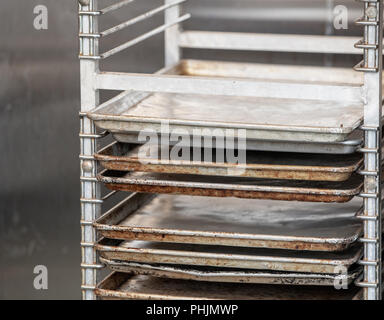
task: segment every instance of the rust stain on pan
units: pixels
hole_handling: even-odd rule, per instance
[[[123,184],[105,183],[106,187],[112,190],[135,192],[170,194],[180,194],[196,196],[227,197],[255,199],[265,199],[274,200],[295,201],[318,202],[337,203],[344,203],[349,201],[355,196],[319,195],[307,194],[289,193],[267,192],[233,190],[217,189],[209,189],[186,187],[160,186],[147,185]]]
[[[302,252],[273,249],[261,249],[232,247],[210,246],[205,246],[190,244],[177,244],[135,241],[125,242],[117,240],[103,239],[95,246],[101,257],[108,260],[114,260],[152,264],[160,264],[200,266],[210,267],[233,268],[260,270],[287,271],[294,272],[332,274],[337,274],[336,266],[343,266],[348,269],[358,261],[362,254],[362,249],[361,245],[354,246],[344,252],[339,253],[317,252]]]
[[[342,251],[354,243],[362,233],[363,229],[362,222],[354,217],[361,207],[361,200],[357,199],[347,205],[343,204],[324,205],[303,202],[299,203],[267,201],[259,201],[256,206],[253,200],[229,198],[196,197],[172,195],[155,195],[148,193],[133,193],[95,221],[94,226],[102,236],[110,239],[129,240],[136,240],[230,246],[265,248],[275,248],[295,250],[326,251]]]
[[[235,164],[226,168],[217,168],[213,171],[206,168],[187,166],[166,165],[146,164],[137,163],[133,162],[129,163],[122,163],[101,161],[100,163],[104,169],[122,171],[136,171],[145,172],[164,173],[185,174],[208,175],[217,175],[219,176],[228,175],[228,171],[229,167],[236,168]],[[237,176],[244,177],[260,178],[273,179],[303,180],[318,181],[345,181],[351,176],[352,172],[343,173],[321,172],[319,171],[315,172],[307,171],[281,170],[249,169],[245,168],[242,173]]]
[[[363,185],[362,176],[354,175],[345,182],[305,181],[297,180],[286,180],[258,179],[243,177],[184,175],[153,173],[113,171],[104,171],[97,176],[99,180],[112,190],[116,190],[152,193],[184,194],[196,196],[227,197],[296,201],[321,202],[347,202],[360,193]]]
[[[336,290],[332,288],[313,286],[294,286],[259,284],[207,282],[199,282],[187,280],[167,279],[142,275],[135,275],[113,272],[104,279],[95,289],[95,293],[98,297],[103,299],[134,300],[138,299],[147,300],[182,300],[242,300],[246,299],[261,300],[303,300],[307,299],[316,300],[350,300],[360,296],[360,289],[353,287],[347,290]]]
[[[126,240],[155,241],[160,241],[176,243],[208,244],[216,245],[218,241],[215,237],[209,238],[207,237],[203,238],[190,236],[190,237],[151,233],[149,229],[147,232],[130,232],[126,230],[122,231],[109,231],[99,230],[99,233],[106,238]],[[257,248],[270,248],[296,250],[319,251],[342,251],[349,247],[349,243],[330,244],[332,243],[312,243],[296,241],[293,242],[279,241],[257,240]],[[220,239],[220,245],[235,246],[244,246],[255,247],[255,241],[229,238],[227,239]]]
[[[239,268],[261,270],[277,270],[282,271],[316,273],[329,274],[335,271],[335,266],[329,265],[314,265],[291,262],[284,263],[265,261],[256,262],[246,261],[239,262],[229,257],[227,258],[202,258],[185,256],[181,258],[174,258],[173,256],[169,256],[165,254],[161,255],[153,255],[139,248],[137,253],[128,253],[120,251],[105,251],[100,247],[98,247],[101,257],[111,260],[117,260],[135,262],[161,264],[179,264],[183,263],[187,265],[200,266],[211,266],[227,268]]]
[[[197,162],[186,160],[180,160],[174,161],[151,157],[150,159],[145,159],[145,163],[139,159],[139,152],[140,146],[119,143],[115,142],[99,152],[95,157],[105,169],[121,171],[134,171],[162,173],[209,175],[225,176],[227,175],[256,178],[277,179],[324,181],[344,181],[348,179],[354,171],[356,171],[364,160],[360,154],[344,155],[323,155],[303,154],[275,153],[267,152],[247,151],[246,158],[247,163],[241,164],[236,164],[229,162],[215,162],[216,150],[212,149],[213,160],[207,161]],[[191,149],[190,157],[193,158],[193,149]],[[241,169],[237,173],[235,169]]]

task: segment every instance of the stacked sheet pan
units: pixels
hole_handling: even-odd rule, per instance
[[[135,275],[117,272],[112,274],[102,281],[96,290],[98,297],[109,300],[176,300],[266,300],[361,300],[361,293],[355,288],[340,291],[330,290],[325,287],[313,287],[308,286],[302,287],[290,287],[287,291],[287,286],[278,285],[244,284],[238,284],[218,282],[206,282],[175,279],[171,279],[141,275]]]
[[[362,226],[355,216],[359,209],[360,202],[355,200],[346,205],[334,204],[326,209],[321,204],[296,203],[264,200],[259,202],[256,211],[254,200],[228,198],[224,199],[168,195],[133,194],[97,220],[95,227],[104,238],[97,246],[103,261],[113,270],[124,273],[193,281],[289,285],[304,286],[332,286],[340,281],[350,286],[362,270],[355,265],[362,255],[362,249],[356,242],[362,231]]]
[[[363,105],[358,103],[334,101],[280,99],[188,94],[125,92],[87,114],[99,128],[110,131],[118,141],[126,143],[143,143],[139,136],[156,132],[181,132],[188,136],[197,137],[200,131],[205,138],[210,130],[213,135],[216,129],[234,129],[234,135],[242,128],[246,132],[247,149],[251,150],[339,154],[354,153],[362,144],[362,135],[355,131],[363,122]],[[294,81],[286,66],[275,66],[275,72],[271,73],[260,65],[250,64],[185,60],[178,66],[165,72],[169,74],[179,74],[191,77],[207,77],[214,76],[249,79],[266,79],[289,82]],[[308,68],[303,71],[305,79],[300,80],[304,83],[326,83],[330,81],[334,84],[348,84],[352,86],[360,86],[363,79],[356,79],[356,73],[347,69]],[[294,80],[298,81],[300,77],[296,70]]]
[[[350,299],[360,297],[353,283],[362,272],[358,263],[363,253],[361,244],[357,241],[362,233],[362,224],[358,217],[363,202],[357,197],[362,191],[363,181],[358,172],[364,158],[357,151],[361,144],[361,136],[358,131],[362,118],[362,106],[354,104],[337,102],[206,96],[175,94],[127,92],[91,111],[88,115],[99,128],[110,131],[117,141],[98,152],[95,157],[104,169],[97,177],[108,189],[130,193],[126,198],[93,223],[102,238],[96,246],[102,261],[114,272],[100,284],[96,292],[100,297],[108,299],[250,299]],[[228,147],[211,147],[208,157],[200,143],[217,129],[246,131],[244,148],[245,162],[232,162],[227,153]],[[201,63],[206,70],[196,70],[196,61],[185,61],[174,71],[189,76],[211,76],[214,69],[207,63]],[[174,143],[161,144],[161,140],[144,143],[141,137],[152,133],[164,137],[163,122],[167,123],[165,138],[171,138],[173,130],[179,132],[182,139]],[[258,77],[251,67],[240,64],[225,65],[235,74],[248,69],[250,77]],[[185,137],[197,131],[208,133],[197,137],[194,144],[183,143]],[[176,143],[184,151],[172,159],[173,147]],[[217,69],[221,76],[225,69],[222,65]],[[340,286],[349,290],[334,290]]]
[[[362,227],[360,222],[355,216],[360,208],[360,201],[355,200],[345,205],[341,204],[322,205],[303,202],[290,202],[263,200],[256,202],[249,199],[194,197],[179,195],[158,195],[137,193],[130,196],[97,220],[95,226],[101,235],[109,239],[155,241],[173,243],[183,243],[220,246],[298,250],[321,251],[342,251],[349,248],[358,238],[362,232]]]

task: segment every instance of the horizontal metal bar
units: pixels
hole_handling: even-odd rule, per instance
[[[97,89],[112,90],[129,90],[149,92],[156,92],[217,95],[278,98],[339,101],[340,100],[362,103],[362,87],[359,85],[327,84],[307,83],[285,82],[271,80],[230,78],[216,77],[191,77],[171,75],[136,74],[109,72],[102,72],[95,75],[95,86]]]
[[[361,238],[359,238],[359,242],[362,243],[376,243],[380,240],[378,239],[362,238]]]
[[[95,245],[95,243],[87,242],[81,242],[80,245],[82,247],[92,247],[92,249]]]
[[[187,0],[177,0],[177,1],[164,5],[140,15],[132,19],[104,31],[100,33],[100,36],[107,36],[114,33],[119,31],[127,27],[137,23],[145,20],[167,9],[180,4],[186,1]]]
[[[97,288],[95,286],[85,285],[81,285],[81,289],[84,290],[94,290]]]
[[[79,155],[79,159],[84,160],[92,161],[96,161],[96,158],[95,160],[94,156],[83,155]]]
[[[356,218],[359,219],[369,221],[374,221],[378,220],[378,216],[373,216],[361,215],[357,215]]]
[[[80,220],[80,225],[83,226],[93,226],[93,222],[92,221]]]
[[[102,36],[99,34],[95,34],[83,33],[79,33],[79,37],[90,38],[99,38]]]
[[[374,26],[378,25],[378,21],[376,20],[372,21],[374,20],[367,20],[363,17],[360,18],[355,21],[356,26],[357,25],[368,26]]]
[[[80,266],[82,267],[80,268],[95,269],[102,269],[106,267],[104,264],[86,264],[82,263]]]
[[[190,14],[186,14],[170,23],[165,24],[150,31],[142,35],[119,46],[104,53],[99,56],[100,59],[104,59],[109,57],[124,50],[137,44],[164,31],[170,27],[171,27],[176,24],[180,23],[190,18],[191,16]],[[86,56],[82,56],[83,58]]]
[[[359,281],[355,282],[355,284],[357,287],[366,288],[376,288],[378,287],[378,283],[374,283],[362,281]]]
[[[78,14],[81,15],[88,15],[97,16],[101,15],[101,12],[99,11],[79,11]]]
[[[378,153],[378,149],[372,148],[359,148],[355,151],[362,153]]]
[[[378,194],[377,193],[373,194],[369,193],[361,193],[357,196],[364,198],[378,198]]]
[[[377,72],[378,70],[378,68],[377,67],[373,68],[367,67],[364,66],[364,60],[363,60],[357,64],[352,68],[356,71],[363,72]]]
[[[99,199],[92,199],[80,198],[80,202],[83,203],[91,203],[102,204],[103,202],[103,200]]]
[[[80,133],[79,136],[81,138],[85,138],[100,139],[105,137],[109,135],[109,132],[107,131],[103,131],[102,133],[98,134],[88,134]]]
[[[359,40],[354,46],[355,48],[362,49],[377,49],[378,47],[378,45],[376,44],[372,44],[364,43],[364,40]]]
[[[94,177],[87,177],[81,176],[80,179],[81,181],[92,182],[98,182],[98,180]]]
[[[368,266],[375,266],[379,265],[379,262],[377,261],[371,261],[363,260],[359,260],[358,263],[359,265]]]
[[[78,57],[79,59],[92,60],[100,60],[101,58],[102,57],[98,55],[94,56],[84,55],[79,55]]]
[[[380,127],[373,126],[369,126],[363,125],[358,128],[364,131],[374,131],[378,132],[380,129]]]
[[[100,14],[105,14],[121,8],[133,2],[135,0],[124,0],[117,3],[100,10]]]
[[[201,31],[185,31],[180,34],[179,45],[185,48],[208,49],[233,50],[260,51],[285,52],[319,53],[348,54],[361,54],[361,50],[354,47],[354,44],[360,40],[360,37],[333,36],[309,35],[257,33],[223,32]]]
[[[378,176],[379,173],[376,171],[359,170],[358,170],[357,173],[364,176]]]

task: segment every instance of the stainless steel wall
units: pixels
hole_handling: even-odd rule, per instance
[[[78,159],[79,145],[78,139],[79,79],[77,52],[77,0],[2,0],[0,12],[0,126],[1,130],[0,147],[0,298],[45,299],[80,299],[80,252]],[[194,16],[186,27],[197,29],[244,31],[315,33],[322,34],[326,31],[327,1],[302,1],[272,0],[266,1],[244,0],[190,0],[187,8]],[[160,67],[162,62],[162,37],[156,37],[152,41],[139,45],[128,52],[119,55],[115,61],[104,66],[112,70],[152,71]],[[324,64],[324,57],[317,55],[238,53],[221,53],[222,59],[309,64]],[[148,8],[158,5],[162,0],[139,1],[124,13],[114,14],[102,21],[102,26],[111,26],[124,19],[124,14],[132,16]],[[33,267],[41,264],[47,266],[49,273],[49,290],[38,291],[33,288]],[[49,16],[48,30],[34,30],[34,6],[47,5]],[[115,45],[123,38],[135,35],[161,22],[160,16],[153,23],[149,22],[123,32],[106,43],[106,47]],[[202,53],[190,50],[184,54],[193,57],[219,58],[216,52]],[[337,64],[352,65],[355,58],[345,59],[333,56],[332,63]],[[351,7],[350,19],[355,18],[358,12]],[[351,6],[351,1],[334,1],[334,5],[346,3]],[[99,0],[106,5],[114,1]]]

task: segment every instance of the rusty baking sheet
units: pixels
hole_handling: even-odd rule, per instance
[[[114,272],[108,276],[96,287],[95,292],[96,296],[102,299],[121,300],[354,300],[361,299],[361,289],[353,286],[346,290],[337,290],[333,288],[314,286],[297,286],[254,284],[226,283],[193,281],[169,279],[140,275],[132,275],[124,273]]]
[[[338,142],[345,141],[348,136],[363,123],[363,102],[328,101],[293,99],[260,98],[250,97],[163,93],[127,92],[118,98],[114,98],[88,113],[88,117],[95,121],[96,126],[115,134],[136,133],[148,131],[165,133],[164,123],[170,133],[182,131],[191,136],[196,134],[197,130],[205,130],[204,136],[215,136],[214,129],[244,129],[248,140],[270,140],[308,142]],[[215,76],[215,70],[221,78],[224,74],[234,80],[233,75],[237,75],[247,79],[256,79],[261,78],[256,68],[252,68],[252,64],[234,63],[230,66],[224,62],[211,62],[215,67],[209,66],[210,62],[200,63],[198,67],[191,68],[187,66],[194,62],[187,60],[181,62],[179,66],[166,73],[195,77],[208,77]],[[344,84],[349,83],[351,77],[344,79]],[[292,80],[282,79],[278,82],[292,82]],[[230,67],[226,73],[218,72]],[[204,70],[210,69],[208,74]]]
[[[243,151],[244,163],[235,163],[226,156],[226,150],[188,148],[180,159],[172,159],[172,147],[161,148],[155,153],[147,152],[149,147],[145,145],[140,146],[118,143],[113,143],[94,155],[104,168],[111,170],[165,173],[206,175],[215,176],[239,176],[257,178],[325,181],[345,181],[360,167],[363,161],[363,154],[339,155],[321,155],[269,152]],[[199,157],[198,161],[190,160]],[[204,158],[205,152],[208,157]]]
[[[344,251],[335,253],[331,252],[297,251],[292,251],[280,249],[268,249],[236,247],[209,245],[184,244],[142,241],[124,241],[109,239],[103,239],[95,246],[101,257],[110,260],[118,260],[128,262],[134,262],[154,264],[189,265],[211,267],[236,268],[245,269],[314,273],[329,274],[340,274],[340,268],[347,270],[361,258],[363,251],[361,244],[357,244]]]
[[[274,248],[294,250],[325,251],[340,251],[344,250],[357,241],[363,230],[362,222],[355,217],[362,205],[362,200],[357,198],[346,204],[324,204],[316,203],[262,200],[256,202],[250,199],[200,197],[193,197],[181,195],[159,195],[136,193],[129,196],[98,219],[93,225],[101,235],[109,239],[158,241],[165,242],[267,248]]]
[[[350,286],[354,281],[362,272],[362,267],[355,268],[346,274],[335,275],[331,274],[285,273],[287,272],[260,271],[223,268],[207,267],[195,267],[180,265],[181,266],[158,265],[160,264],[153,265],[112,260],[109,260],[101,258],[101,262],[114,271],[139,275],[144,275],[163,278],[183,280],[203,281],[210,282],[243,283],[266,284],[282,285],[321,286],[333,286],[337,283]]]
[[[242,177],[228,177],[155,173],[129,172],[106,170],[97,175],[98,180],[104,183],[108,189],[124,191],[155,193],[180,194],[199,196],[228,197],[297,201],[320,202],[348,202],[362,190],[363,182],[362,177],[357,175],[352,175],[351,178],[344,182],[301,181],[293,180],[261,179]]]

